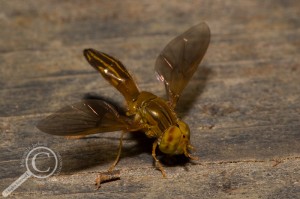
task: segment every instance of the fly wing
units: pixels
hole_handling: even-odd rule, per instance
[[[157,58],[155,68],[159,79],[164,82],[169,102],[174,109],[178,100],[183,90],[196,70],[204,55],[208,47],[210,40],[210,30],[206,23],[201,23],[197,25],[192,27],[182,34],[170,41]]]
[[[129,73],[125,67],[120,61],[113,57],[105,53],[98,51],[94,49],[85,49],[83,53],[86,59],[89,63],[92,66],[98,71],[100,72],[102,76],[122,94],[125,98],[128,104],[132,103],[132,101],[136,100],[137,96],[139,95],[139,91],[132,77]]]
[[[64,107],[55,113],[47,117],[38,123],[37,128],[42,131],[49,134],[64,136],[85,135],[98,133],[105,132],[109,132],[128,129],[129,125],[125,117],[120,115],[113,107],[113,106],[104,101],[100,100],[85,100],[78,103]]]

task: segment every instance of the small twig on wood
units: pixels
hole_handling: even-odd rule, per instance
[[[96,184],[95,182],[96,188],[97,191],[101,186],[101,183],[117,180],[121,179],[120,178],[120,170],[113,170],[115,171],[111,171],[103,172],[99,173],[96,179]]]

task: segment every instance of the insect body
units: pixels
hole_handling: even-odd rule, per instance
[[[121,62],[111,56],[93,49],[84,49],[84,55],[88,62],[113,86],[124,96],[127,104],[127,110],[126,115],[122,115],[117,112],[114,107],[107,102],[100,100],[87,100],[68,106],[49,116],[40,122],[37,127],[42,131],[50,134],[66,136],[82,136],[96,133],[116,131],[120,130],[123,132],[120,141],[119,152],[117,157],[110,169],[111,172],[117,163],[121,152],[123,133],[141,130],[150,138],[155,138],[152,150],[152,154],[157,166],[165,177],[166,175],[164,169],[156,157],[156,148],[166,154],[174,155],[181,154],[193,159],[189,152],[192,147],[190,143],[190,131],[188,125],[177,117],[174,109],[179,98],[183,90],[194,73],[202,59],[208,47],[210,39],[210,31],[208,27],[204,22],[192,27],[188,30],[174,39],[166,46],[158,57],[156,61],[155,69],[158,75],[159,79],[163,81],[166,89],[168,99],[165,100],[149,92],[139,90],[132,77]]]

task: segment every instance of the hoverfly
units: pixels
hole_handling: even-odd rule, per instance
[[[55,135],[66,136],[82,136],[105,132],[122,131],[120,141],[118,154],[109,171],[113,171],[120,157],[124,132],[143,131],[150,138],[155,138],[152,149],[152,155],[156,166],[161,172],[164,177],[167,176],[164,169],[156,156],[156,150],[158,147],[161,152],[171,155],[183,154],[190,159],[195,159],[188,151],[193,148],[190,142],[190,130],[187,124],[177,117],[174,109],[183,90],[196,70],[204,55],[208,47],[210,40],[210,30],[206,23],[201,23],[192,27],[169,42],[157,58],[155,66],[155,70],[159,79],[164,83],[167,95],[167,100],[161,98],[147,91],[140,91],[133,79],[123,64],[115,58],[105,53],[92,49],[85,49],[83,53],[87,61],[113,86],[124,96],[127,104],[127,113],[123,115],[117,112],[115,108],[107,102],[102,100],[85,100],[65,107],[41,121],[37,126],[43,132]]]

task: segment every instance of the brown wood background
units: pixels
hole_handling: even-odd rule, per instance
[[[27,149],[38,143],[46,145],[61,155],[62,169],[59,174],[45,179],[30,178],[11,194],[10,198],[174,198],[300,198],[300,1],[286,0],[246,1],[242,0],[165,1],[95,1],[91,0],[79,1],[42,1],[1,0],[0,5],[0,145],[0,186],[1,192],[27,170],[22,166],[23,156]],[[151,141],[140,134],[126,136],[121,160],[117,168],[121,170],[121,180],[103,184],[101,190],[95,191],[93,183],[98,171],[105,171],[114,159],[117,151],[119,132],[95,135],[87,139],[70,140],[41,133],[34,127],[38,121],[61,107],[78,101],[87,96],[99,96],[111,99],[117,103],[124,104],[122,96],[111,87],[87,64],[82,54],[82,49],[90,47],[101,50],[119,58],[134,76],[140,88],[164,96],[164,86],[156,80],[153,69],[156,57],[168,41],[191,26],[205,20],[212,31],[211,43],[200,68],[184,92],[177,111],[190,126],[192,132],[191,139],[196,148],[195,154],[202,159],[194,164],[181,158],[170,159],[162,157],[168,177],[164,180],[159,171],[154,168],[151,155]]]

